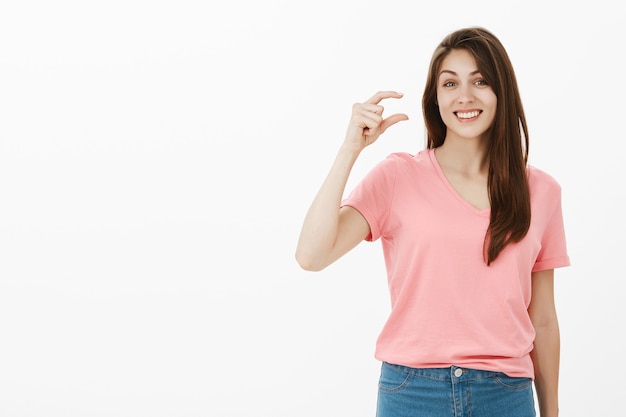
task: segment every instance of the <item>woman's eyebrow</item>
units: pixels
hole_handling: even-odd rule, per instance
[[[439,77],[440,76],[445,73],[448,73],[455,76],[459,76],[458,75],[455,71],[444,69],[439,73]],[[480,70],[474,70],[468,75],[472,76],[480,73]]]

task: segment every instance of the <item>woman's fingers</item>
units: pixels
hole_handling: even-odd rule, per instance
[[[384,107],[380,105],[368,103],[364,103],[359,103],[355,104],[357,110],[360,111],[366,111],[374,113],[381,115],[384,111]]]
[[[401,121],[407,120],[409,119],[408,115],[402,113],[398,113],[390,116],[382,121],[380,125],[381,133],[391,126]]]
[[[377,104],[384,99],[389,98],[401,98],[403,97],[403,93],[401,93],[393,91],[379,91],[364,103],[371,104]]]
[[[363,105],[355,107],[354,115],[358,122],[367,121],[371,123],[366,123],[368,128],[372,128],[383,122],[382,112],[377,112],[366,109]]]
[[[378,130],[382,133],[391,126],[403,120],[408,120],[408,115],[401,113],[394,114],[386,118],[383,118],[381,113],[365,110],[365,108],[358,108],[356,111],[358,125],[364,128],[366,127],[371,130]]]
[[[354,145],[361,148],[375,142],[380,135],[389,127],[403,120],[408,120],[408,115],[399,113],[391,115],[387,118],[383,118],[384,107],[379,104],[383,99],[390,98],[400,99],[404,94],[393,91],[380,91],[363,103],[354,103],[352,110],[352,118],[346,139]]]

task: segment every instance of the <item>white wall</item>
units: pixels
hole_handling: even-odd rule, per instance
[[[430,54],[443,35],[462,26],[483,25],[501,37],[515,65],[531,129],[531,163],[549,172],[561,182],[572,267],[557,271],[557,298],[562,330],[561,410],[563,416],[610,415],[617,408],[618,386],[595,379],[614,370],[626,347],[617,330],[623,328],[624,164],[623,20],[608,0],[594,1],[592,9],[567,2],[505,2],[321,1],[303,4],[291,1],[87,1],[7,1],[0,6],[0,416],[216,416],[373,416],[379,365],[373,357],[374,341],[389,309],[380,244],[364,244],[320,274],[301,271],[292,257],[301,221],[341,142],[353,102],[366,99],[379,89],[396,89],[407,94],[399,103],[387,103],[388,112],[405,111],[412,119],[394,127],[359,159],[349,186],[392,150],[416,151],[424,146],[420,101]]]

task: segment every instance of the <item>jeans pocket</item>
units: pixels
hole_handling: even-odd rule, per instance
[[[526,389],[530,387],[532,383],[532,379],[527,377],[512,377],[507,375],[503,373],[498,373],[495,377],[495,381],[501,386],[507,389],[512,390],[522,390]]]
[[[390,392],[400,390],[408,384],[412,376],[410,372],[393,365],[384,362],[381,368],[381,373],[379,381],[379,390]]]

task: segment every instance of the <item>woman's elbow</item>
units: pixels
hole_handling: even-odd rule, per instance
[[[301,268],[306,271],[317,272],[322,270],[327,266],[318,260],[317,260],[312,256],[300,250],[297,250],[295,256],[296,261]]]

